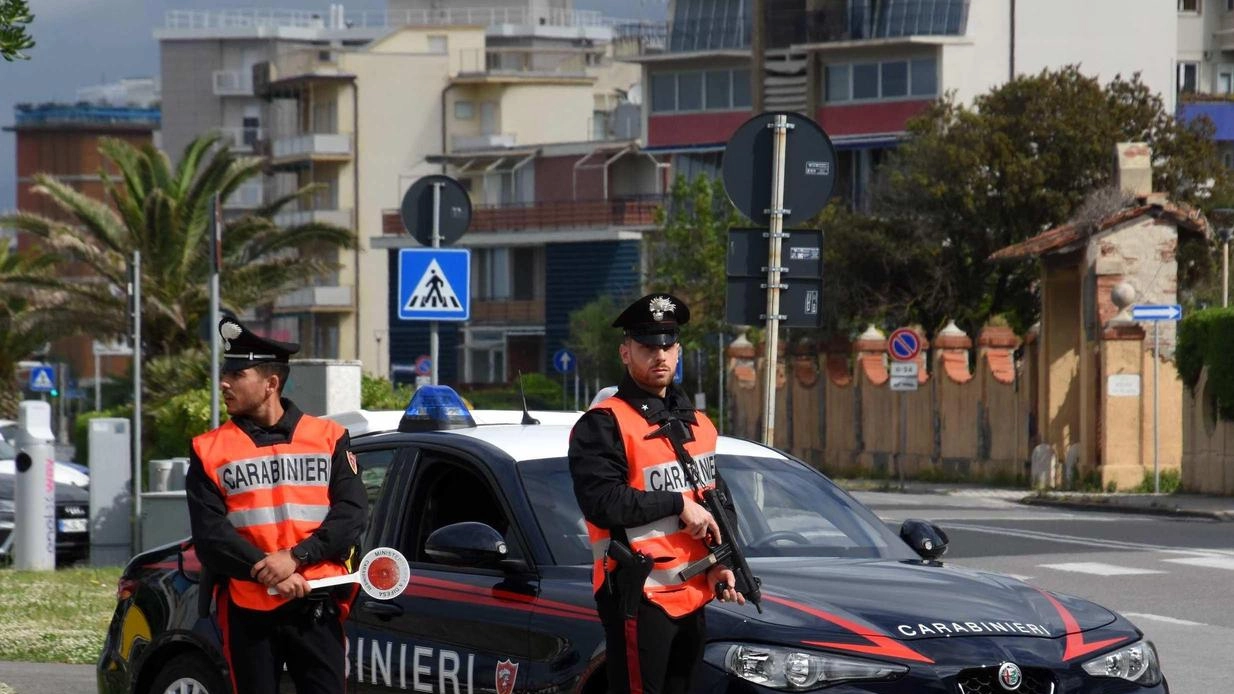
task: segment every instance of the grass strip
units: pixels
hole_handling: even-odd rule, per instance
[[[32,662],[87,664],[96,662],[103,644],[105,633],[116,604],[116,588],[121,569],[117,567],[103,568],[67,568],[54,571],[21,571],[0,568],[0,660]],[[0,684],[0,694],[6,694],[4,685]]]

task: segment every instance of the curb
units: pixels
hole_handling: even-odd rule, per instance
[[[1136,506],[1087,500],[1079,500],[1075,501],[1034,496],[1026,496],[1018,501],[1022,504],[1027,505],[1122,513],[1180,517],[1198,518],[1222,522],[1234,522],[1234,511],[1210,511],[1175,507],[1149,506]]]

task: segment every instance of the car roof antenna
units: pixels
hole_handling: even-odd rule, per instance
[[[521,425],[536,425],[541,424],[539,420],[531,416],[527,406],[523,383],[523,377],[520,369],[518,373],[518,381],[520,397],[522,402],[523,411]]]

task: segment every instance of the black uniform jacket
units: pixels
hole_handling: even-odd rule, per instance
[[[203,463],[192,451],[185,482],[194,545],[203,566],[214,575],[250,580],[251,567],[265,557],[265,553],[239,534],[227,519],[227,511],[222,491],[205,473]],[[349,434],[345,431],[334,446],[329,489],[330,508],[320,527],[299,544],[307,553],[306,565],[329,559],[345,560],[360,540],[367,520],[367,496],[362,482],[348,461]],[[290,441],[297,425],[305,415],[289,399],[281,399],[285,412],[281,419],[268,429],[245,417],[236,417],[231,420],[259,446],[267,446]]]
[[[598,527],[610,530],[619,538],[624,538],[624,528],[642,525],[667,516],[678,516],[684,508],[681,493],[666,491],[641,491],[629,486],[627,457],[616,419],[607,409],[593,409],[583,414],[573,428],[569,446],[569,465],[576,497],[585,518]],[[627,375],[619,386],[616,395],[630,404],[650,422],[659,423],[673,416],[692,425],[697,423],[694,406],[687,394],[674,385],[670,385],[664,398],[645,392]]]

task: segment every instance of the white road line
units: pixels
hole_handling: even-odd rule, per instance
[[[1149,569],[1142,569],[1097,562],[1073,562],[1071,563],[1043,564],[1037,565],[1038,567],[1070,572],[1083,573],[1104,576],[1112,576],[1162,574],[1167,572]]]
[[[1210,568],[1229,570],[1234,570],[1234,558],[1222,556],[1202,556],[1200,557],[1195,557],[1176,559],[1165,559],[1162,561],[1173,563]]]
[[[1144,619],[1148,620],[1157,621],[1183,626],[1213,626],[1208,624],[1182,619],[1159,615],[1143,613],[1123,612],[1123,616],[1130,618]]]

